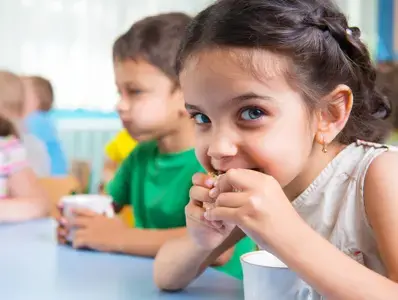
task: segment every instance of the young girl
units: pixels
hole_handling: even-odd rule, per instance
[[[259,246],[274,253],[311,286],[314,299],[322,297],[333,299],[396,299],[398,295],[398,190],[398,156],[390,147],[378,144],[388,133],[386,119],[390,112],[390,105],[375,87],[375,73],[367,49],[361,40],[359,28],[348,27],[346,18],[330,0],[220,0],[199,14],[189,26],[179,54],[178,68],[187,109],[196,122],[196,156],[208,170],[222,174],[216,183],[208,176],[198,174],[192,179],[195,185],[190,192],[191,201],[186,208],[188,235],[165,244],[159,252],[155,264],[155,280],[160,288],[173,290],[183,288],[201,272],[217,254],[222,252],[246,234],[256,241]],[[212,203],[214,208],[205,211],[202,204]]]
[[[23,121],[24,110],[26,105],[26,93],[21,79],[16,75],[10,72],[4,71],[0,71],[0,106],[3,110],[3,114],[10,120],[12,120],[13,125],[17,131],[21,142],[26,150],[28,164],[33,170],[38,177],[48,177],[50,174],[50,162],[45,145],[37,138],[33,135],[27,132],[26,126],[24,126]]]
[[[6,106],[2,104],[2,109],[0,112],[0,223],[7,222],[11,222],[24,221],[45,216],[48,214],[49,205],[41,190],[36,176],[28,165],[25,148],[22,145],[18,137],[19,133],[13,123],[9,118],[9,112]],[[10,88],[9,81],[5,80],[6,74],[0,72],[0,102],[4,104],[2,98],[11,96],[18,92]]]

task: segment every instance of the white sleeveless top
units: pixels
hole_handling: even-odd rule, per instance
[[[361,141],[349,145],[338,154],[303,193],[291,203],[298,213],[312,228],[340,250],[358,262],[375,271],[385,276],[386,271],[379,254],[375,238],[371,227],[368,221],[364,205],[364,181],[367,170],[374,159],[381,154],[387,151],[398,151],[394,147]],[[298,294],[307,294],[306,299],[323,299],[312,288],[301,286],[302,289],[308,289],[306,293],[302,291]]]

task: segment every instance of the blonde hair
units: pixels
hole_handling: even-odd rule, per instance
[[[20,115],[23,113],[24,107],[24,98],[25,98],[23,85],[21,79],[16,75],[10,72],[4,71],[0,71],[0,105],[8,115],[8,113]]]
[[[49,111],[52,109],[54,100],[54,95],[53,88],[50,81],[49,80],[39,76],[29,76],[25,78],[31,83],[31,85],[33,90],[37,97],[38,101],[38,106],[39,110],[44,111]]]

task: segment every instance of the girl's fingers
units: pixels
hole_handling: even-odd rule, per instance
[[[206,211],[204,217],[205,215],[206,220],[211,221],[221,221],[229,223],[236,223],[236,213],[237,209],[233,208],[225,207],[216,207],[216,208]]]
[[[240,192],[242,193],[236,192],[226,192],[228,193],[223,193],[218,196],[216,200],[216,205],[217,207],[221,207],[238,208],[243,206],[247,203],[250,196],[246,193]]]
[[[195,200],[200,202],[209,203],[214,203],[215,200],[214,199],[210,197],[209,190],[210,189],[199,186],[192,186],[189,193],[190,199]]]
[[[208,221],[204,218],[207,222],[211,222],[210,223],[214,228],[219,229],[223,228],[224,224],[222,221]]]
[[[230,192],[235,191],[235,192],[251,190],[261,187],[262,188],[266,182],[265,181],[270,177],[262,173],[248,169],[230,169],[224,174],[220,176],[217,182],[217,187],[221,193],[226,192]]]
[[[203,219],[203,215],[205,211],[205,210],[202,206],[203,203],[198,201],[194,200],[191,199],[187,205],[186,204],[185,211],[186,217],[191,218],[189,219],[200,221]]]
[[[189,204],[186,206],[185,211],[186,217],[194,221],[205,225],[216,229],[221,229],[223,226],[223,222],[216,221],[212,222],[205,219],[204,215],[207,210],[204,208],[196,204],[196,201],[191,200]]]
[[[198,186],[199,186],[210,189],[213,187],[216,180],[215,178],[214,178],[210,175],[202,173],[197,173],[193,175],[192,180],[193,185]]]

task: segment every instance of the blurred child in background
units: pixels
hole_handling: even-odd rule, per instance
[[[45,145],[35,136],[27,132],[26,128],[23,123],[23,118],[26,102],[25,91],[21,79],[16,75],[9,72],[0,71],[0,80],[3,87],[0,93],[0,105],[2,108],[4,115],[11,120],[17,131],[20,138],[21,142],[26,150],[27,160],[30,166],[38,177],[47,177],[50,173],[50,160]]]
[[[194,173],[204,171],[194,154],[194,125],[186,111],[177,75],[174,66],[180,41],[185,28],[190,21],[190,17],[181,13],[169,13],[146,18],[136,23],[124,34],[117,39],[113,48],[114,72],[120,96],[118,111],[124,126],[132,137],[140,143],[121,165],[114,178],[107,187],[107,191],[112,196],[117,211],[125,205],[132,205],[134,212],[135,228],[129,228],[117,219],[112,219],[84,210],[77,211],[73,223],[68,224],[67,220],[61,218],[58,233],[59,242],[63,243],[70,227],[77,227],[73,246],[77,248],[86,247],[102,251],[119,252],[135,255],[155,256],[162,243],[186,233],[184,209],[189,200],[189,190],[192,184],[191,179]],[[231,253],[228,251],[215,262],[223,265],[229,258]]]
[[[52,85],[47,79],[37,76],[30,76],[28,77],[23,77],[23,80],[26,92],[27,102],[25,110],[25,124],[29,133],[33,134],[44,143],[51,161],[51,176],[59,176],[66,175],[68,171],[67,161],[59,140],[56,128],[50,115],[54,100],[54,95]]]
[[[49,211],[49,203],[39,185],[38,180],[30,166],[27,157],[26,151],[19,138],[20,135],[14,123],[18,121],[10,118],[12,104],[19,103],[18,99],[24,97],[23,89],[18,77],[8,72],[0,72],[0,100],[2,109],[0,111],[0,222],[13,222],[24,221],[36,218],[47,216]]]

